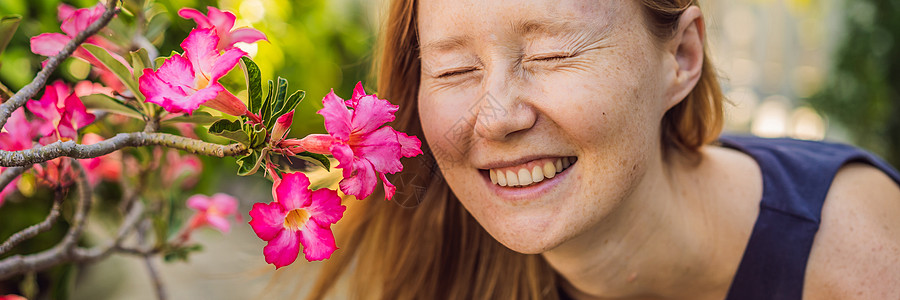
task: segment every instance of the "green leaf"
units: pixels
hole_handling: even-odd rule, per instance
[[[170,21],[168,13],[162,12],[154,15],[150,17],[145,34],[145,37],[150,41],[155,43],[163,38],[165,31],[169,26]]]
[[[248,176],[254,174],[258,170],[264,156],[264,154],[262,154],[257,150],[251,150],[250,153],[237,159],[239,167],[237,175],[242,176]],[[262,150],[260,151],[264,152],[267,150]]]
[[[147,49],[141,48],[130,52],[131,62],[132,60],[133,76],[134,80],[138,81],[143,74],[143,70],[146,68],[154,68],[151,61]]]
[[[279,111],[280,107],[283,107],[287,97],[287,93],[288,81],[282,77],[278,77],[274,96],[272,100],[272,106],[270,106],[271,112],[267,118],[262,118],[266,126],[269,129],[273,128],[275,122],[278,116],[274,113]]]
[[[305,95],[305,91],[297,90],[289,97],[283,103],[282,107],[276,107],[276,111],[271,118],[276,119],[281,116],[295,109],[298,104],[304,99]]]
[[[261,124],[256,124],[246,133],[250,136],[250,140],[249,144],[250,148],[255,148],[262,145],[266,143],[267,131],[265,127]]]
[[[305,151],[293,156],[305,160],[312,163],[317,166],[324,168],[326,171],[330,171],[330,161],[327,156],[321,154],[313,153]]]
[[[188,261],[189,255],[193,252],[198,252],[203,250],[202,245],[198,244],[192,244],[194,245],[182,246],[176,246],[168,249],[164,252],[163,257],[165,262],[184,261]]]
[[[273,112],[274,102],[274,83],[271,79],[268,82],[268,91],[267,96],[262,104],[260,115],[264,123],[268,124],[268,120],[272,118],[271,117]]]
[[[247,145],[250,143],[249,137],[246,132],[242,128],[242,123],[238,120],[231,121],[233,120],[222,119],[212,124],[209,129],[209,133],[215,135],[224,137],[241,143]]]
[[[92,109],[97,109],[104,110],[109,112],[123,115],[138,119],[143,119],[144,115],[141,111],[116,99],[103,94],[92,94],[90,95],[79,97],[85,106],[85,108]]]
[[[98,46],[90,44],[83,44],[82,47],[84,48],[94,56],[105,66],[135,95],[139,102],[144,102],[145,98],[138,88],[137,83],[134,79],[132,72],[128,70],[128,67],[118,60],[113,57],[107,50]]]
[[[190,123],[204,125],[210,124],[222,119],[220,118],[222,117],[214,116],[206,112],[200,111],[196,111],[191,115],[187,115],[175,117],[168,119],[162,121],[161,124],[165,125],[177,123]]]
[[[17,29],[22,17],[18,15],[11,15],[0,18],[0,55],[5,50]]]
[[[249,100],[248,107],[249,111],[253,113],[260,114],[260,110],[262,105],[262,96],[261,73],[258,67],[253,60],[247,57],[241,57],[241,67],[244,72],[246,81]]]

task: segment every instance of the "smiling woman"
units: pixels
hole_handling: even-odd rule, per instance
[[[723,99],[713,68],[705,53],[703,16],[695,1],[491,1],[391,0],[382,37],[378,64],[379,94],[402,104],[394,127],[425,138],[426,160],[407,164],[406,172],[389,179],[398,183],[395,202],[369,201],[357,203],[340,230],[349,237],[324,270],[311,298],[323,298],[344,270],[352,270],[352,291],[360,298],[401,299],[788,299],[842,297],[897,298],[900,294],[900,222],[890,216],[900,214],[900,174],[863,151],[840,145],[750,138],[720,138]],[[846,228],[866,228],[866,239],[849,233]],[[836,253],[874,249],[854,258]],[[857,275],[851,280],[838,280],[849,267]]]

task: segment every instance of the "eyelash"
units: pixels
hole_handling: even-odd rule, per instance
[[[527,61],[552,62],[558,61],[573,57],[574,55],[563,54],[559,55],[555,55],[543,57],[539,57],[527,59]],[[455,70],[443,73],[438,75],[437,78],[447,78],[456,76],[468,73],[477,69],[475,68],[465,69]]]
[[[470,69],[465,69],[455,70],[443,73],[437,76],[437,78],[446,78],[464,74],[473,71],[477,69],[473,68],[468,68]]]

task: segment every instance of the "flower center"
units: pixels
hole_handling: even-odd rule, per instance
[[[306,209],[294,209],[288,212],[284,219],[284,228],[293,231],[297,231],[309,220],[310,216],[309,212]]]

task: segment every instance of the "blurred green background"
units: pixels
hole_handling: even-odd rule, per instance
[[[860,145],[900,167],[900,27],[900,0],[750,0],[700,1],[706,14],[711,58],[719,69],[728,99],[726,132],[767,136],[833,140]],[[161,55],[180,50],[179,44],[195,24],[176,15],[180,7],[194,7],[204,12],[209,4],[233,12],[239,17],[236,27],[251,26],[264,32],[270,41],[244,47],[261,68],[265,80],[280,76],[290,80],[290,88],[307,90],[307,96],[295,117],[293,136],[324,132],[321,117],[314,113],[321,107],[321,98],[333,87],[339,96],[349,97],[355,83],[362,80],[372,93],[375,81],[369,75],[381,0],[302,0],[158,0],[154,10],[167,25],[159,45]],[[191,262],[161,265],[173,299],[250,299],[272,289],[267,284],[273,274],[261,257],[262,242],[244,224],[237,224],[232,233],[224,238],[217,232],[207,230],[198,235],[197,240],[206,246],[204,251],[193,256]],[[46,32],[59,32],[55,0],[1,0],[0,15],[20,14],[24,18],[8,48],[0,56],[0,83],[16,91],[30,81],[44,58],[30,53],[28,38]],[[88,269],[77,271],[85,274],[80,281],[64,283],[77,286],[74,299],[153,299],[150,283],[140,262],[130,257],[117,256]],[[245,213],[253,202],[268,201],[270,184],[261,178],[235,178],[233,160],[206,159],[204,176],[196,190],[207,194],[223,190],[242,200],[241,211]],[[0,210],[0,237],[4,238],[24,225],[9,225],[9,214],[23,215],[21,222],[41,220],[49,205],[14,206],[22,203],[6,203]],[[78,63],[68,62],[53,75],[73,82],[87,75]],[[35,238],[31,246],[23,244],[21,251],[29,252],[46,248],[65,228]],[[315,268],[317,264],[302,264],[292,270],[303,274],[285,280],[289,290],[301,284],[305,269]],[[244,79],[231,75],[224,80],[231,90],[240,89]],[[91,0],[64,1],[78,8],[96,4]],[[65,276],[73,270],[55,269],[56,276]],[[285,270],[273,275],[285,277]]]

